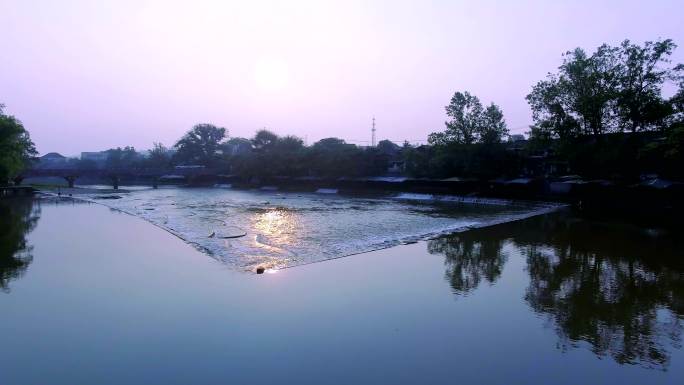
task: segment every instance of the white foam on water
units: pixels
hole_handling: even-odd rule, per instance
[[[320,188],[316,190],[317,195],[318,194],[336,194],[338,193],[338,189],[328,188]]]
[[[433,200],[435,199],[433,195],[429,194],[409,193],[400,193],[394,197],[394,199],[405,200],[411,200],[428,201]]]
[[[480,198],[435,196],[428,194],[401,194],[392,198],[360,198],[340,196],[323,197],[318,194],[262,192],[257,193],[237,190],[204,188],[186,189],[143,190],[126,194],[116,200],[95,200],[95,195],[89,196],[91,201],[140,217],[168,231],[216,259],[239,270],[252,270],[257,266],[284,268],[327,260],[436,237],[441,235],[530,217],[557,209],[559,205],[522,203],[503,200],[487,200]],[[461,204],[435,205],[431,203],[440,201],[457,202]],[[403,200],[421,201],[421,204],[406,204]],[[242,235],[231,239],[225,235]]]
[[[547,204],[540,202],[525,202],[505,199],[477,197],[469,196],[427,194],[413,193],[399,193],[392,198],[399,200],[428,201],[450,203],[459,203],[483,205],[506,206],[522,206],[531,204],[544,206]],[[549,204],[552,206],[558,206],[555,204]]]

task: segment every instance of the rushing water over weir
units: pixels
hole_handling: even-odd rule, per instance
[[[143,218],[171,232],[217,259],[237,269],[252,270],[258,266],[269,268],[282,268],[315,262],[388,247],[452,232],[518,219],[552,210],[555,206],[539,204],[522,204],[504,200],[463,197],[436,196],[421,194],[399,194],[380,198],[341,196],[328,189],[317,194],[305,193],[280,193],[276,191],[239,191],[222,188],[184,189],[180,188],[136,191],[118,195],[119,199],[96,199],[101,197],[94,195],[87,197],[108,206]]]

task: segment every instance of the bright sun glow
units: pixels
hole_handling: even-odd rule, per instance
[[[256,63],[254,70],[254,75],[255,81],[259,88],[266,91],[279,91],[287,87],[289,80],[289,73],[287,65],[283,61],[276,59],[265,59]]]

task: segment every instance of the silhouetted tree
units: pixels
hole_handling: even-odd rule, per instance
[[[4,105],[0,104],[0,184],[6,184],[8,180],[16,176],[20,171],[29,166],[32,159],[37,153],[28,133],[23,126],[22,123],[13,116],[4,114]]]
[[[435,176],[437,171],[435,165],[431,163],[434,158],[434,153],[435,151],[434,146],[424,145],[414,147],[409,145],[405,145],[402,151],[402,155],[405,165],[406,172],[410,175],[418,178],[422,178]]]
[[[398,154],[401,148],[401,147],[394,143],[389,140],[385,139],[386,140],[381,140],[378,142],[376,147],[380,153],[390,156],[394,156]]]
[[[177,150],[175,156],[177,161],[185,163],[189,163],[210,166],[214,164],[219,158],[218,150],[222,141],[226,135],[226,129],[210,124],[197,124],[178,141],[174,146]]]
[[[134,148],[130,146],[127,146],[123,148],[119,147],[107,150],[107,159],[105,164],[107,169],[114,169],[129,168],[133,167],[137,165],[138,158],[138,154]]]
[[[303,160],[305,149],[302,139],[294,136],[287,136],[281,137],[267,130],[259,130],[251,140],[239,138],[227,142],[223,147],[227,153],[226,158],[232,171],[240,175],[247,177],[297,176],[305,173],[306,166]]]
[[[509,132],[504,117],[503,112],[500,107],[492,103],[491,105],[486,108],[482,115],[482,122],[479,131],[480,142],[488,144],[501,142],[507,137]]]
[[[328,177],[355,176],[360,173],[360,163],[363,152],[355,145],[346,143],[344,140],[337,138],[324,138],[313,144],[307,154],[307,163],[311,171],[316,175]]]
[[[153,144],[153,148],[149,152],[149,156],[145,159],[144,163],[146,167],[158,169],[163,169],[169,167],[171,161],[168,150],[163,144],[155,142]]]
[[[675,77],[680,70],[679,68],[663,68],[662,65],[667,63],[676,46],[670,38],[662,41],[652,42],[646,42],[642,47],[625,40],[621,45],[621,63],[619,77],[619,89],[616,107],[620,125],[634,132],[641,130],[664,128],[666,123],[665,118],[671,115],[674,111],[671,103],[662,98],[662,86],[669,79]]]
[[[452,98],[450,104],[445,107],[449,121],[445,122],[447,131],[429,134],[428,140],[431,144],[436,145],[453,143],[466,144],[471,144],[475,142],[478,127],[480,123],[483,108],[478,98],[467,92],[463,93],[457,91]]]
[[[237,137],[233,137],[226,141],[222,146],[222,150],[224,154],[229,157],[242,154],[248,153],[252,151],[253,149],[252,143],[249,139]]]
[[[428,143],[435,145],[463,144],[468,145],[475,143],[493,143],[500,142],[508,133],[501,109],[493,103],[485,109],[478,98],[468,92],[456,92],[449,103],[445,108],[449,121],[445,122],[446,128],[444,132],[433,133],[428,136]]]
[[[670,99],[670,104],[672,105],[674,112],[673,116],[674,124],[684,125],[684,75],[680,79],[680,83],[678,92]],[[684,73],[684,65],[678,65],[677,68],[679,72],[677,73]]]
[[[279,137],[272,143],[266,147],[266,153],[262,155],[266,157],[264,167],[270,170],[273,175],[288,176],[296,176],[301,175],[304,171],[305,165],[303,161],[304,149],[303,139],[293,136],[286,136],[284,137]]]
[[[532,110],[535,124],[530,133],[532,137],[566,139],[586,135],[598,136],[611,132],[648,130],[665,128],[666,119],[673,114],[672,104],[662,98],[662,86],[666,81],[678,78],[683,69],[680,65],[672,68],[664,67],[676,46],[670,39],[656,42],[646,42],[642,47],[626,40],[618,48],[603,44],[590,56],[581,47],[566,53],[557,74],[548,74],[547,79],[536,84],[527,98]]]
[[[666,135],[662,140],[651,142],[639,150],[639,161],[652,172],[656,172],[665,177],[681,178],[684,174],[684,122],[679,122],[674,124],[667,130]]]
[[[271,147],[278,141],[279,137],[274,133],[265,129],[261,129],[256,133],[254,137],[251,141],[253,146],[256,151],[260,152],[268,150]]]

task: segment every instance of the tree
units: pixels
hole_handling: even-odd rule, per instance
[[[312,147],[314,150],[325,151],[339,151],[354,145],[345,143],[347,142],[342,139],[333,137],[325,138],[318,141],[314,143]]]
[[[312,145],[307,154],[307,163],[310,171],[317,175],[327,177],[354,176],[360,173],[360,167],[362,152],[358,147],[353,144],[348,144],[344,140],[337,138],[326,138],[320,140]]]
[[[21,171],[28,166],[37,153],[28,133],[23,126],[22,123],[13,116],[4,114],[4,105],[0,104],[0,184],[5,184],[9,179],[13,178]]]
[[[567,53],[564,62],[561,66],[560,86],[567,98],[571,107],[576,113],[584,133],[589,133],[597,136],[608,132],[613,118],[611,113],[618,93],[619,71],[619,53],[617,49],[604,44],[598,48],[594,54],[588,57],[584,50],[579,48]]]
[[[499,143],[505,138],[507,138],[509,133],[502,110],[496,105],[493,103],[484,110],[482,117],[482,122],[479,131],[480,141],[484,143]]]
[[[684,123],[677,123],[668,129],[665,137],[656,142],[649,143],[639,150],[639,161],[648,167],[648,172],[655,172],[667,178],[672,178],[681,180],[684,176]]]
[[[137,162],[138,155],[134,147],[127,146],[122,149],[121,147],[114,148],[107,150],[106,169],[113,169],[130,168],[135,166]]]
[[[278,175],[291,176],[297,176],[304,173],[305,165],[303,161],[304,151],[304,143],[302,139],[295,136],[289,135],[280,138],[274,143],[270,151],[269,155],[271,159],[271,167],[274,173]]]
[[[176,157],[180,162],[190,163],[208,166],[212,165],[218,158],[218,152],[221,142],[226,135],[226,129],[210,124],[197,124],[180,139],[174,146],[177,150]]]
[[[642,47],[625,40],[618,48],[603,44],[590,56],[581,47],[566,53],[557,74],[549,74],[546,79],[537,83],[526,98],[532,110],[535,124],[531,134],[564,140],[589,135],[596,137],[612,132],[652,130],[665,127],[667,121],[674,113],[673,103],[662,98],[662,88],[665,82],[681,78],[684,69],[681,65],[672,68],[664,67],[676,46],[670,39],[656,42],[646,42]]]
[[[153,148],[149,151],[149,155],[145,162],[146,166],[151,168],[162,169],[168,167],[170,163],[170,157],[168,153],[168,149],[161,143],[155,142],[153,144]]]
[[[579,123],[572,113],[570,106],[566,103],[566,99],[564,94],[555,75],[548,74],[547,80],[541,81],[534,86],[532,91],[526,98],[532,110],[532,115],[535,125],[531,127],[530,136],[531,140],[539,140],[546,141],[557,138],[562,140],[579,135]]]
[[[449,103],[445,108],[447,115],[451,119],[445,123],[446,127],[446,131],[438,133],[431,133],[428,140],[431,144],[444,144],[448,143],[471,144],[475,142],[478,129],[481,123],[481,117],[483,108],[478,98],[467,92],[456,92]]]
[[[282,137],[262,128],[251,140],[239,138],[232,139],[223,145],[227,153],[226,159],[229,163],[231,170],[243,176],[250,177],[297,176],[303,174],[305,169],[305,164],[303,160],[305,149],[303,139],[290,135]]]
[[[302,139],[298,137],[291,135],[286,136],[278,139],[275,144],[275,148],[278,152],[285,153],[295,153],[300,151],[304,148],[304,144]]]
[[[389,140],[385,139],[378,142],[377,146],[376,146],[380,153],[390,156],[394,156],[397,155],[400,150],[400,146],[394,143]]]
[[[254,137],[251,141],[253,146],[255,150],[260,151],[264,151],[271,147],[278,141],[279,137],[274,133],[265,129],[261,129],[256,133]]]
[[[447,115],[451,119],[445,123],[447,129],[443,132],[429,134],[428,143],[435,145],[458,144],[468,145],[475,143],[498,143],[509,133],[501,109],[493,103],[485,109],[478,98],[468,92],[456,92],[452,98],[449,105],[445,107]]]
[[[668,58],[676,48],[676,44],[670,39],[654,42],[646,42],[643,47],[626,40],[621,44],[621,56],[622,64],[620,74],[620,88],[617,101],[617,113],[622,127],[627,128],[634,132],[664,125],[663,119],[674,112],[671,104],[664,100],[662,96],[662,87],[666,80],[674,77],[682,70],[677,68],[671,69],[661,67],[661,65],[669,62]]]
[[[249,139],[238,137],[233,137],[221,144],[221,148],[223,155],[223,159],[228,161],[232,158],[244,155],[253,151],[253,147],[251,142]]]
[[[409,175],[420,178],[433,176],[434,168],[430,166],[430,161],[434,156],[434,146],[424,145],[414,147],[406,143],[402,150],[402,157],[405,163],[405,170]]]
[[[684,79],[680,79],[680,83],[678,92],[669,100],[669,102],[673,109],[673,119],[675,124],[679,123],[684,125]],[[676,68],[680,73],[684,73],[684,65],[678,65]]]
[[[583,49],[578,48],[565,54],[563,63],[559,68],[559,74],[549,74],[546,80],[536,84],[527,99],[532,109],[534,122],[539,132],[552,131],[555,137],[564,138],[588,134],[599,135],[605,133],[611,119],[612,104],[618,93],[617,51],[613,48],[603,44],[591,57]]]

